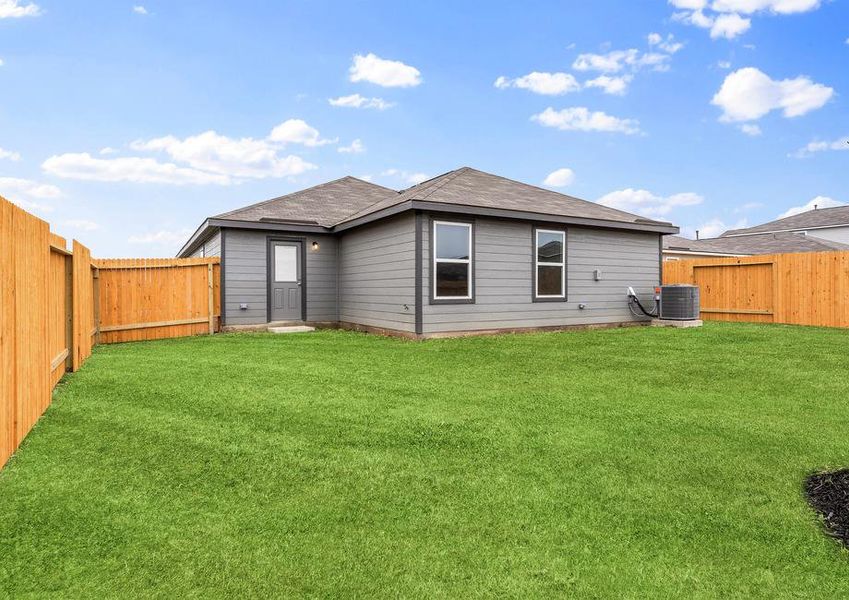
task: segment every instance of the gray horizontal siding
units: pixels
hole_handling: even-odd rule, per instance
[[[411,332],[415,330],[415,251],[414,218],[411,213],[371,225],[345,232],[340,239],[339,300],[339,319],[344,322]]]
[[[471,304],[429,304],[430,276],[429,252],[430,222],[425,218],[423,236],[423,333],[509,328],[560,326],[613,323],[636,320],[627,308],[626,289],[632,285],[640,296],[649,300],[660,278],[658,235],[653,233],[632,232],[570,227],[567,232],[567,302],[532,302],[533,237],[533,224],[526,222],[477,218],[475,225],[475,302]],[[602,271],[601,281],[594,281],[593,273],[597,268]],[[587,305],[585,309],[577,308],[582,302]]]
[[[220,256],[220,230],[195,249],[188,257],[203,257]]]
[[[226,234],[224,264],[224,305],[226,325],[262,324],[267,322],[267,237],[286,237],[285,232],[227,229]],[[305,247],[307,272],[306,283],[306,295],[307,321],[336,321],[336,239],[329,235],[311,235],[306,235]],[[314,241],[319,242],[319,251],[313,251],[311,247]],[[239,309],[241,302],[249,305],[247,310]],[[302,237],[304,234],[291,234],[291,237]]]

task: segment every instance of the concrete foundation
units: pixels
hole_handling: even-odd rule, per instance
[[[682,320],[660,319],[651,319],[651,326],[658,327],[671,327],[682,328],[699,327],[703,325],[703,321],[701,319],[693,320]]]

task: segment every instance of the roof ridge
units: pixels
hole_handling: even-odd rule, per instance
[[[523,185],[545,192],[561,196],[587,205],[596,206],[602,206],[610,210],[642,220],[649,223],[664,224],[671,224],[671,222],[649,219],[638,214],[632,213],[598,203],[573,196],[556,191],[533,184],[518,180],[514,180],[504,176],[468,167],[464,167],[458,170],[465,170],[474,171],[512,183],[517,183]]]
[[[434,193],[437,190],[458,176],[463,170],[469,170],[467,166],[443,174],[433,179],[444,178],[437,183],[432,184],[428,189],[427,193],[423,195],[420,199],[423,200]]]
[[[421,197],[426,197],[435,191],[450,179],[448,176],[455,175],[465,167],[461,168],[443,173],[403,190],[396,192],[398,198],[412,192],[417,188],[424,186],[429,192]],[[335,226],[346,222],[356,216],[360,217],[364,217],[376,211],[369,210],[374,206],[385,203],[386,199],[381,199],[365,207],[347,215],[336,223]],[[389,206],[394,206],[404,201],[394,203]],[[434,183],[441,178],[445,180]]]
[[[244,206],[213,216],[212,218],[221,218],[250,209],[259,207],[274,202],[311,190],[315,190],[349,179],[384,189],[388,191],[396,192],[390,188],[354,177],[350,175],[346,175],[336,179],[322,183],[306,188],[298,190],[269,199]]]

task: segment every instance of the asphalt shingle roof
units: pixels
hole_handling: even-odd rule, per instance
[[[849,205],[837,207],[812,210],[806,212],[776,220],[752,227],[730,230],[723,233],[720,237],[734,236],[738,235],[793,230],[798,230],[819,227],[849,225]]]
[[[349,216],[345,222],[412,200],[476,207],[522,211],[550,215],[577,217],[629,223],[666,224],[598,204],[477,170],[467,167],[462,167],[407,189],[394,197],[390,197]]]
[[[647,219],[622,211],[466,167],[463,167],[399,192],[349,176],[290,194],[217,215],[211,218],[257,222],[284,222],[319,225],[328,228],[414,200],[454,205],[520,211],[545,215],[565,216],[634,224],[657,225],[670,225],[664,222]]]
[[[286,195],[217,215],[212,218],[247,221],[276,220],[282,222],[301,222],[330,227],[343,220],[349,215],[364,209],[384,199],[398,197],[397,191],[352,177],[348,176],[336,180]]]
[[[669,235],[663,237],[663,248],[672,252],[676,250],[686,251],[749,255],[829,251],[836,250],[849,250],[849,245],[822,239],[800,233],[788,232],[781,233],[768,233],[735,237],[723,237],[699,240],[690,240],[679,236]]]

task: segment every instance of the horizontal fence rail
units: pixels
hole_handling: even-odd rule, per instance
[[[99,308],[98,342],[109,343],[179,337],[206,333],[211,334],[218,330],[220,311],[220,262],[218,257],[182,259],[97,259],[92,262],[97,269]]]
[[[65,239],[51,232],[49,224],[0,197],[0,376],[0,469],[5,464],[50,404],[53,389],[67,371],[76,371],[90,357],[94,344],[154,339],[213,333],[218,330],[220,318],[220,266],[218,257],[186,259],[92,259],[88,248],[74,239],[70,250]]]
[[[849,328],[849,251],[831,252],[780,254],[745,257],[700,259],[665,262],[663,266],[663,282],[667,284],[690,284],[700,286],[701,318],[708,320],[762,322]]]

